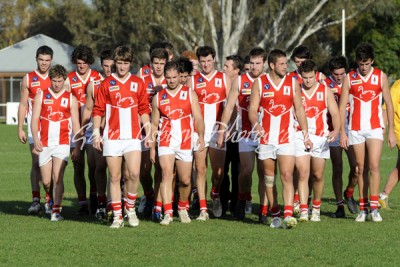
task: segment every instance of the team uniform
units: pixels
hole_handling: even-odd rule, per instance
[[[39,153],[39,166],[42,166],[49,162],[54,156],[68,162],[70,145],[71,123],[71,108],[72,94],[65,90],[57,97],[48,89],[42,91],[40,100],[42,108],[41,109],[39,127],[40,125],[40,140],[43,147],[43,151]]]
[[[226,81],[225,74],[216,70],[213,75],[209,79],[200,72],[190,78],[192,79],[193,90],[197,93],[202,114],[205,124],[205,131],[204,135],[205,147],[209,147],[210,145],[214,148],[217,148],[216,144],[218,124],[217,124],[221,119],[222,114],[225,102],[227,97],[226,94]],[[195,138],[194,142],[196,142],[197,134],[193,137]],[[196,146],[193,150],[197,151]]]
[[[155,95],[160,115],[160,123],[158,139],[158,154],[159,156],[175,154],[176,159],[188,162],[192,162],[193,158],[192,152],[193,146],[192,138],[193,128],[193,123],[191,107],[191,96],[189,88],[181,85],[179,89],[176,90],[174,95],[166,89],[163,89]]]
[[[373,138],[383,140],[383,130],[384,126],[382,112],[382,71],[373,67],[371,73],[365,77],[359,74],[358,70],[354,70],[348,73],[347,76],[349,84],[349,101],[350,105],[349,124],[349,141],[350,145],[357,144],[364,142],[366,138]]]
[[[328,159],[330,156],[329,146],[327,138],[329,132],[327,120],[327,115],[328,111],[327,104],[327,93],[328,87],[324,84],[317,83],[313,86],[318,88],[309,96],[304,88],[302,91],[302,101],[307,120],[309,137],[313,144],[313,148],[308,152],[304,144],[304,137],[299,126],[297,126],[296,141],[296,157],[311,155],[312,157]]]
[[[294,140],[295,136],[293,99],[295,94],[295,86],[296,80],[289,76],[285,76],[282,80],[279,85],[275,85],[271,80],[269,74],[264,74],[255,81],[259,84],[260,92],[260,124],[264,131],[264,136],[260,137],[260,145],[258,151],[260,160],[270,159],[268,158],[276,159],[277,155],[295,155],[295,149]]]
[[[97,84],[102,78],[101,74],[94,70],[89,69],[89,73],[86,79],[82,80],[81,76],[76,71],[69,73],[68,78],[71,93],[76,97],[78,104],[78,108],[80,112],[80,121],[82,116],[83,110],[86,103],[87,88],[88,84],[92,81]],[[92,127],[88,127],[85,132],[86,144],[92,144],[93,139],[91,138],[93,129]],[[71,148],[75,147],[75,142],[71,143]]]
[[[139,78],[131,74],[122,81],[114,74],[106,78],[101,84],[100,89],[95,100],[95,106],[93,110],[93,116],[105,116],[105,126],[103,134],[104,143],[103,150],[103,156],[121,156],[126,153],[132,151],[141,151],[141,146],[140,142],[141,136],[141,129],[139,115],[150,114],[150,110],[147,93],[143,81]]]
[[[145,78],[147,76],[151,75],[153,72],[151,67],[149,63],[148,65],[146,65],[140,68],[139,72],[138,72],[141,78]]]
[[[26,74],[27,87],[29,92],[28,95],[28,108],[27,113],[28,135],[28,140],[29,144],[34,144],[31,129],[32,107],[33,109],[34,99],[36,95],[36,94],[44,90],[49,88],[51,86],[51,82],[50,78],[47,73],[47,75],[46,76],[41,76],[36,70]]]

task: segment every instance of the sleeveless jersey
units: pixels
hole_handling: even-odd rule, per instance
[[[205,141],[208,142],[211,138],[214,128],[218,127],[217,122],[219,122],[221,118],[224,106],[226,99],[226,83],[225,74],[216,70],[215,72],[209,79],[200,72],[191,77],[193,89],[197,94],[200,106],[204,120],[205,124]]]
[[[303,80],[299,72],[297,71],[299,70],[295,70],[287,74],[287,76],[292,77],[296,79],[300,85],[303,83]],[[316,81],[319,82],[322,80],[322,73],[318,71],[316,71]]]
[[[164,77],[161,81],[161,84],[157,84],[155,79],[153,75],[151,74],[152,75],[148,75],[143,78],[142,78],[146,87],[146,91],[149,99],[150,107],[151,105],[153,96],[157,93],[154,89],[157,85],[161,85],[164,89],[167,87],[166,79]]]
[[[45,148],[46,147],[61,145],[70,145],[71,123],[71,104],[72,94],[65,90],[57,97],[55,97],[52,91],[48,89],[43,90],[41,97],[41,104],[40,121],[40,140]]]
[[[349,130],[368,130],[372,129],[383,128],[384,126],[382,114],[382,71],[373,67],[371,73],[365,77],[361,76],[357,70],[353,70],[347,74],[349,85],[350,118],[349,121]]]
[[[312,89],[309,89],[315,91],[310,95],[307,94],[305,89],[302,88],[302,102],[307,120],[309,134],[320,136],[327,136],[328,132],[327,115],[328,110],[327,107],[327,88],[325,84],[316,83]],[[296,130],[301,131],[299,125]]]
[[[102,78],[99,72],[90,69],[87,78],[83,81],[81,77],[76,71],[69,73],[68,77],[69,81],[70,89],[71,93],[77,98],[78,104],[79,109],[81,110],[84,106],[86,102],[87,86],[88,85],[90,81],[98,80]]]
[[[152,74],[153,72],[151,67],[149,63],[148,65],[146,65],[140,68],[139,72],[142,78],[143,78]]]
[[[191,106],[191,100],[190,91],[188,87],[180,85],[179,89],[175,89],[174,92],[170,92],[166,89],[163,89],[156,94],[158,108],[160,112],[159,142],[159,147],[169,147],[175,150],[192,150],[192,140],[193,124]]]
[[[237,129],[241,137],[250,137],[252,132],[252,128],[251,123],[248,117],[248,110],[250,102],[251,89],[255,80],[249,76],[248,72],[239,76],[238,79],[239,89],[238,87],[239,93],[237,102],[238,114],[238,122]]]
[[[105,116],[105,125],[103,137],[104,140],[112,140],[141,139],[139,115],[150,114],[149,104],[144,83],[141,79],[131,74],[122,82],[114,73],[111,76],[106,78],[102,83],[99,91],[95,100],[95,105],[93,111],[93,116]]]
[[[260,115],[261,125],[266,133],[260,140],[260,144],[285,144],[293,141],[295,132],[294,125],[294,115],[293,100],[295,93],[295,84],[297,81],[291,77],[286,75],[281,81],[279,85],[275,85],[270,78],[269,74],[265,74],[258,78],[255,82],[258,82],[260,90]]]
[[[324,80],[324,82],[332,92],[334,96],[335,100],[339,107],[340,98],[342,90],[342,85],[337,83],[333,78],[334,77],[330,76]],[[329,131],[333,131],[333,128],[332,119],[328,111],[328,117],[327,121],[328,123],[328,127]],[[350,106],[348,103],[346,107],[347,113],[347,122],[350,108]],[[348,124],[346,121],[346,129],[348,125]]]

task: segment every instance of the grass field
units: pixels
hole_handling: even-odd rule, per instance
[[[256,224],[257,215],[251,215],[243,222],[234,221],[230,215],[220,219],[213,219],[204,223],[194,221],[190,224],[185,225],[175,222],[167,228],[142,219],[139,227],[114,230],[90,217],[82,218],[74,215],[78,208],[72,175],[72,164],[68,165],[65,176],[65,196],[63,206],[63,214],[65,221],[58,223],[51,223],[48,217],[27,216],[27,211],[31,201],[29,174],[30,158],[27,145],[21,145],[18,140],[16,127],[0,124],[0,177],[1,181],[0,194],[0,266],[87,266],[91,265],[110,266],[272,266],[397,266],[400,259],[399,248],[400,195],[397,188],[391,195],[390,202],[392,209],[381,212],[384,221],[380,223],[367,222],[362,224],[354,222],[355,217],[347,211],[347,219],[330,219],[330,214],[336,210],[331,184],[331,164],[327,161],[321,223],[304,223],[291,230],[275,229]],[[386,145],[381,160],[382,187],[395,163],[397,152],[388,150]],[[253,203],[258,203],[257,179],[253,181]],[[252,210],[258,210],[256,204]]]

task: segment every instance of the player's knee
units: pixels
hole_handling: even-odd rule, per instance
[[[264,182],[266,187],[268,188],[272,188],[275,184],[276,181],[274,176],[264,175]]]

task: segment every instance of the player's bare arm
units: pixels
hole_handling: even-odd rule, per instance
[[[191,107],[192,113],[197,134],[198,134],[198,141],[196,145],[198,146],[198,151],[202,152],[205,146],[204,137],[205,126],[204,121],[199,104],[197,95],[194,91],[190,91],[192,100]]]
[[[382,92],[384,101],[386,105],[386,109],[388,125],[388,144],[390,148],[394,148],[395,147],[397,143],[397,139],[394,132],[394,113],[393,104],[389,88],[388,83],[387,75],[384,73],[382,73]]]
[[[340,115],[338,106],[335,100],[333,92],[328,88],[326,88],[327,96],[327,104],[328,110],[332,118],[333,129],[334,130],[329,133],[328,138],[328,142],[333,142],[337,137],[340,130]]]
[[[72,152],[71,155],[72,160],[75,161],[80,159],[80,150],[82,143],[82,138],[79,138],[85,133],[81,133],[80,130],[79,114],[78,105],[77,99],[73,96],[72,95],[71,105],[70,110],[71,108],[71,114],[72,128],[74,136],[74,139],[77,140],[76,143],[75,147]]]
[[[29,91],[27,87],[27,75],[25,75],[21,83],[20,101],[18,109],[18,137],[21,143],[24,144],[26,143],[27,139],[25,131],[23,129],[23,125],[25,120],[26,112],[28,108],[28,99]]]
[[[343,82],[342,89],[339,106],[340,120],[340,143],[341,147],[347,150],[349,146],[349,142],[348,137],[346,133],[345,127],[346,119],[346,107],[348,102],[349,94],[349,81],[347,76],[346,75]]]
[[[258,110],[260,103],[261,98],[260,97],[260,93],[259,84],[260,80],[258,78],[253,84],[251,92],[249,110],[248,114],[253,130],[254,131],[260,136],[264,135],[263,134],[263,129],[259,123],[258,120]]]
[[[32,112],[32,118],[31,129],[33,137],[34,143],[34,147],[37,152],[42,152],[43,148],[41,141],[40,142],[38,133],[39,135],[38,123],[40,116],[42,105],[42,98],[43,92],[38,92],[40,93],[37,93],[34,100],[34,104]]]
[[[308,149],[312,149],[313,145],[310,139],[309,140],[308,129],[308,125],[301,97],[301,91],[300,87],[298,83],[295,83],[295,92],[293,100],[294,107],[295,109],[297,119],[303,134],[305,147]]]
[[[90,119],[94,105],[94,82],[92,81],[88,84],[87,89],[86,103],[85,105],[82,116],[82,123],[81,121],[82,128],[83,134],[85,130],[87,125],[90,121]]]
[[[149,139],[150,149],[150,158],[153,164],[156,162],[156,140],[158,133],[158,128],[160,117],[160,113],[158,109],[157,102],[157,96],[155,96],[152,100],[152,107],[151,122],[150,141]]]

